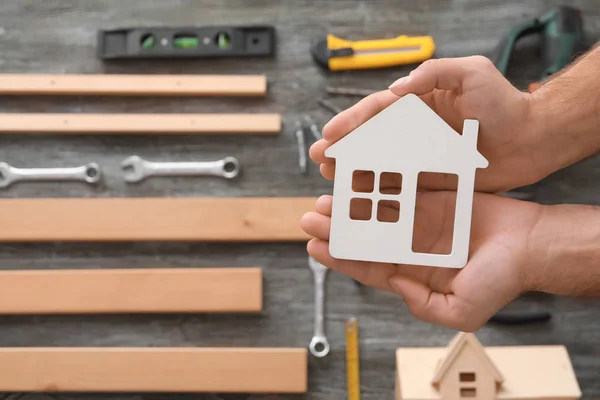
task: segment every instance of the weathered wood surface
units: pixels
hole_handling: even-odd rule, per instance
[[[328,74],[316,68],[307,49],[316,36],[331,32],[350,39],[390,37],[399,34],[431,34],[436,38],[438,56],[460,56],[489,53],[508,27],[560,3],[556,0],[504,1],[485,0],[279,1],[274,0],[144,1],[92,0],[88,1],[26,0],[0,2],[0,72],[23,73],[267,73],[270,95],[266,98],[126,98],[2,97],[0,112],[276,112],[284,115],[284,132],[277,137],[104,136],[100,137],[0,136],[0,160],[22,167],[72,165],[95,161],[105,167],[105,183],[96,189],[79,184],[21,184],[0,193],[4,197],[209,196],[310,196],[330,192],[331,184],[322,179],[312,164],[306,177],[299,176],[293,122],[308,112],[322,124],[331,116],[315,104],[326,84],[379,89],[411,71],[408,67],[380,71]],[[213,244],[54,244],[0,245],[0,269],[237,266],[264,265],[265,297],[262,315],[0,317],[0,346],[307,346],[313,330],[312,280],[303,244],[241,245]],[[310,357],[308,396],[116,394],[51,394],[6,394],[5,399],[117,399],[121,400],[208,399],[344,399],[346,394],[343,322],[350,315],[358,316],[360,328],[362,399],[388,399],[393,396],[395,347],[445,345],[455,332],[415,320],[398,298],[366,288],[358,288],[347,278],[332,272],[327,285],[328,333],[333,352],[322,361]],[[192,61],[100,62],[95,57],[96,29],[155,25],[172,26],[218,24],[271,23],[278,28],[277,59]],[[523,327],[485,326],[478,335],[485,345],[566,344],[586,399],[600,399],[600,306],[598,302],[534,295],[520,300],[514,307],[550,306],[555,314],[552,323]],[[244,173],[238,180],[226,182],[217,178],[153,179],[138,185],[125,185],[120,175],[120,161],[135,153],[153,160],[210,160],[232,155],[240,159]],[[555,174],[533,188],[538,202],[600,204],[600,158],[594,158]],[[536,55],[527,49],[520,51],[511,74],[521,87],[539,74],[539,66],[528,66]],[[600,37],[600,8],[596,0],[568,1],[584,10],[587,32],[594,38]],[[335,98],[340,106],[349,106],[355,99]]]

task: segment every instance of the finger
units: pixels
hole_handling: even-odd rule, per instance
[[[317,239],[312,239],[307,246],[308,253],[317,261],[331,269],[337,271],[354,279],[366,285],[383,290],[392,292],[392,288],[388,283],[388,278],[395,273],[394,268],[392,264],[380,264],[365,262],[335,259],[329,254],[328,242]]]
[[[300,225],[303,230],[309,235],[316,238],[323,240],[329,240],[330,227],[331,221],[330,217],[320,214],[316,212],[308,212],[302,217]]]
[[[319,214],[330,217],[332,212],[332,209],[333,197],[329,195],[323,195],[318,198],[316,202],[315,209]]]
[[[308,254],[320,263],[330,268],[335,261],[330,255],[328,247],[329,242],[314,238],[310,240],[307,245],[307,250]]]
[[[337,141],[364,123],[397,100],[398,96],[388,90],[384,90],[373,94],[366,97],[350,108],[337,115],[325,125],[322,132],[325,140],[332,143]]]
[[[437,292],[433,292],[429,287],[422,283],[405,276],[400,275],[396,275],[389,278],[389,283],[395,292],[401,296],[414,316],[424,321],[443,325],[449,328],[464,331],[475,331],[480,325],[473,319],[468,318],[468,311],[464,304],[459,298],[452,294],[444,294]]]
[[[328,158],[326,158],[324,152],[332,143],[322,139],[312,145],[309,150],[309,156],[313,162],[320,164],[332,160]]]
[[[331,162],[326,162],[328,163],[321,164],[320,167],[320,172],[323,177],[328,180],[333,180],[335,175],[335,163]]]
[[[398,96],[403,96],[409,93],[413,93],[418,95],[422,95],[432,91],[435,89],[460,91],[464,81],[471,72],[479,66],[490,62],[483,57],[476,57],[432,59],[425,62],[412,71],[410,75],[399,79],[390,86],[389,90]]]
[[[458,183],[458,177],[456,174],[440,173],[435,173],[421,172],[418,177],[418,185],[419,189],[434,190],[449,190],[456,191]]]

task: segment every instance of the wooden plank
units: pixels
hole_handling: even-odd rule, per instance
[[[208,133],[212,134],[237,133],[262,134],[278,134],[281,129],[281,117],[277,114],[132,114],[34,114],[10,113],[0,115],[0,132],[9,133],[46,133],[63,134],[92,133],[96,134],[107,133],[117,134],[156,133],[193,134]]]
[[[0,365],[4,366],[0,375],[0,390],[8,392],[136,392],[184,392],[303,393],[307,391],[307,349],[295,348],[2,348],[0,352]]]
[[[305,241],[309,238],[298,225],[304,212],[314,209],[315,198],[306,197],[272,198],[249,197],[245,198],[70,198],[0,199],[0,242],[87,241],[211,241],[252,242]]]
[[[261,96],[267,93],[267,80],[265,75],[124,75],[118,74],[96,75],[91,74],[87,75],[75,74],[71,75],[51,74],[0,74],[0,94],[5,95],[114,95],[125,96],[148,95],[183,96]]]
[[[260,268],[197,268],[192,269],[124,269],[102,270],[52,270],[0,271],[0,292],[2,296],[0,303],[0,314],[86,314],[109,313],[133,313],[260,312],[262,308],[262,273]]]

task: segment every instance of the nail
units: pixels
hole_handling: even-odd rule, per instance
[[[396,88],[401,87],[399,86],[405,85],[409,81],[411,77],[410,76],[406,76],[397,80],[389,86],[389,89]]]

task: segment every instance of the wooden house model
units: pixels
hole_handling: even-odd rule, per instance
[[[523,346],[483,347],[474,334],[468,333],[459,333],[450,343],[448,347],[422,348],[398,348],[396,354],[397,363],[395,400],[574,400],[581,398],[581,392],[565,346]]]

